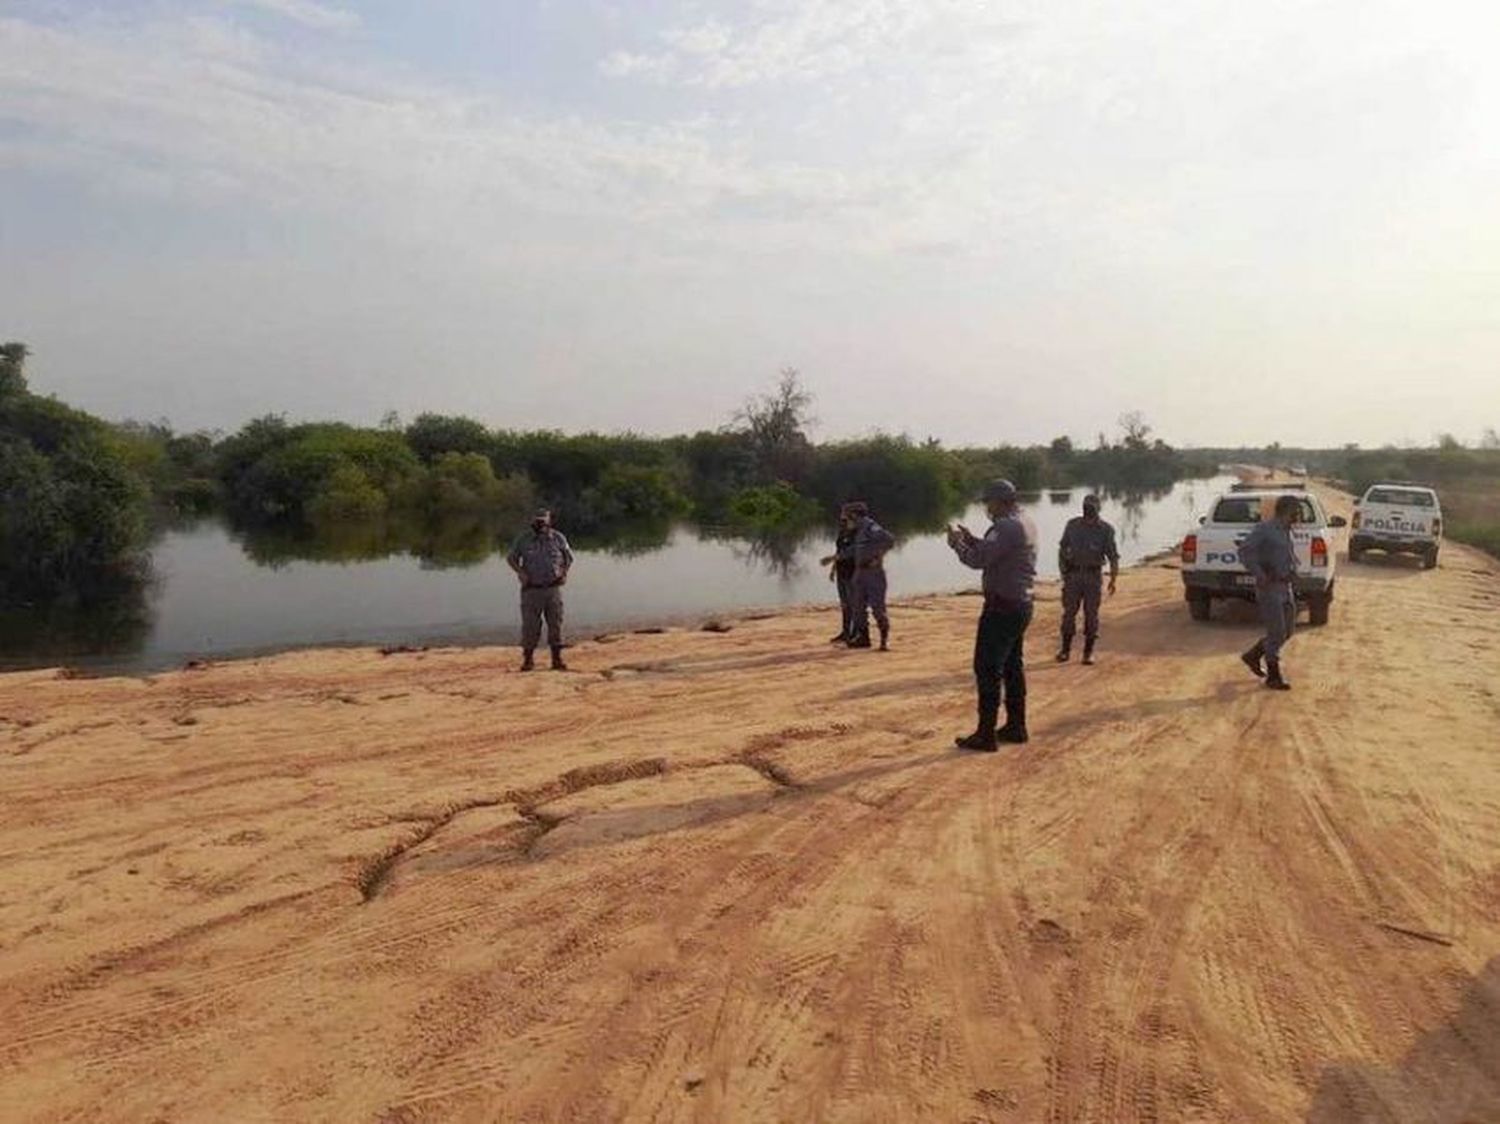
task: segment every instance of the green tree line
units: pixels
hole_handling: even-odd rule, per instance
[[[853,498],[865,499],[897,529],[932,526],[954,513],[990,478],[1006,475],[1024,489],[1079,483],[1161,488],[1200,467],[1158,439],[1136,414],[1122,419],[1121,436],[1084,449],[1061,437],[1047,446],[946,449],[938,441],[886,435],[816,444],[809,436],[811,400],[795,371],[786,370],[770,392],[753,398],[722,428],[669,437],[492,428],[472,418],[426,413],[403,425],[391,416],[377,428],[334,422],[291,422],[279,414],[257,418],[233,433],[176,433],[168,422],[110,424],[29,391],[25,376],[26,346],[11,342],[0,351],[0,486],[5,498],[0,556],[8,594],[39,597],[138,569],[149,515],[224,511],[240,526],[282,528],[289,544],[308,531],[363,528],[323,537],[376,549],[393,534],[443,544],[442,527],[463,524],[465,544],[510,529],[537,505],[551,506],[582,539],[657,542],[675,519],[762,535],[805,526]]]
[[[163,426],[133,428],[156,452],[139,459],[161,469],[155,493],[178,507],[215,495],[231,512],[245,519],[323,523],[371,519],[392,514],[436,515],[515,510],[546,503],[583,531],[690,517],[701,523],[757,528],[783,526],[823,516],[848,499],[863,498],[896,523],[929,523],[950,513],[992,476],[1007,475],[1023,488],[1097,482],[1129,487],[1161,487],[1199,469],[1199,464],[1149,435],[1149,428],[1135,415],[1122,420],[1122,436],[1082,449],[1063,437],[1044,447],[945,448],[938,441],[888,435],[816,444],[808,437],[810,399],[794,371],[787,371],[771,393],[752,399],[724,428],[671,437],[493,429],[471,418],[428,413],[403,426],[393,420],[376,429],[337,423],[289,423],[280,416],[259,417],[228,437],[175,436]]]

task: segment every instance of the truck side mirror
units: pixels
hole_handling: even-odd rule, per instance
[[[1348,521],[1342,515],[1334,515],[1329,521],[1329,526],[1333,528],[1341,528],[1347,526]]]
[[[1200,517],[1198,521],[1200,525],[1205,525],[1207,522],[1207,516],[1205,515]]]

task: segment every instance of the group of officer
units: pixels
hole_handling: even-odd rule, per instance
[[[1024,638],[1032,619],[1038,537],[1034,521],[1020,508],[1018,491],[1009,480],[995,480],[982,493],[992,524],[981,538],[961,524],[947,527],[946,541],[962,564],[982,572],[983,608],[977,625],[972,665],[977,691],[976,731],[955,741],[961,749],[995,752],[1002,743],[1028,742]],[[870,648],[869,619],[874,617],[881,651],[888,651],[890,628],[884,559],[897,540],[873,518],[866,503],[854,500],[841,507],[834,553],[821,559],[838,590],[843,624],[832,642],[855,648]],[[1098,496],[1084,498],[1082,514],[1069,520],[1058,543],[1063,606],[1057,663],[1070,661],[1080,608],[1084,619],[1083,664],[1093,664],[1103,597],[1116,591],[1120,561],[1114,528],[1101,518]],[[564,535],[553,526],[550,511],[538,511],[529,530],[516,539],[506,559],[521,583],[523,671],[533,671],[535,651],[545,622],[554,670],[567,670],[563,656],[563,589],[575,557]],[[1241,658],[1271,688],[1286,689],[1278,655],[1291,632],[1296,607],[1290,585],[1296,562],[1289,530],[1296,516],[1295,502],[1277,505],[1275,517],[1257,526],[1242,548],[1242,558],[1257,581],[1258,601],[1267,636]],[[1002,703],[1006,721],[998,721]]]

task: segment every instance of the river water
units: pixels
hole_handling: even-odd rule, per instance
[[[153,549],[154,581],[129,627],[102,628],[65,638],[42,632],[12,637],[0,659],[5,666],[44,666],[62,661],[97,671],[143,672],[198,658],[220,658],[309,646],[367,644],[514,643],[519,631],[516,584],[498,551],[467,565],[436,567],[405,552],[370,561],[336,562],[290,559],[257,562],[225,524],[213,520],[163,534]],[[671,623],[698,625],[718,615],[837,600],[818,558],[831,552],[831,531],[776,548],[679,526],[659,548],[634,553],[580,549],[567,590],[567,624],[573,639],[604,631]],[[1106,497],[1102,515],[1115,525],[1126,565],[1175,545],[1231,481],[1219,478],[1183,481],[1162,494]],[[978,575],[958,564],[939,532],[907,536],[887,559],[891,597],[976,588]],[[1086,488],[1044,491],[1025,504],[1040,532],[1039,572],[1047,578],[1058,573],[1055,546],[1066,519],[1078,512]],[[961,519],[978,534],[989,522],[977,505]]]

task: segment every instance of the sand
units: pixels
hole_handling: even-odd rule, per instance
[[[134,679],[73,679],[51,671],[0,676],[0,1116],[9,1121],[617,1121],[1490,1121],[1500,1116],[1500,932],[1500,565],[1452,544],[1433,573],[1406,559],[1343,568],[1330,625],[1301,631],[1286,654],[1291,695],[1262,691],[1234,657],[1255,632],[1248,610],[1192,623],[1171,563],[1129,571],[1109,604],[1098,666],[1054,666],[1057,590],[1044,587],[1031,639],[1033,743],[994,755],[959,754],[951,738],[972,728],[972,597],[924,598],[896,606],[892,653],[836,651],[829,611],[579,644],[569,673],[516,674],[514,650],[312,651]]]

